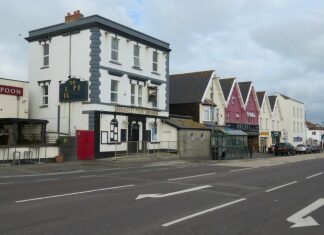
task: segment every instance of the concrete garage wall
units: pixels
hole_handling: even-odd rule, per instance
[[[178,133],[178,142],[179,154],[181,159],[211,159],[210,148],[210,131],[208,130],[179,130]]]

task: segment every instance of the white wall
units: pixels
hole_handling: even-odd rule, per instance
[[[16,87],[22,88],[23,90],[23,96],[19,96],[0,94],[0,118],[28,118],[28,105],[29,87],[29,83],[26,82],[7,79],[1,79],[0,77],[0,85]]]

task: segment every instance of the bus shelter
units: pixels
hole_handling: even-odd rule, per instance
[[[217,160],[240,159],[247,158],[249,157],[248,150],[248,135],[244,132],[240,130],[232,130],[220,129],[216,129],[213,133],[212,143],[213,153],[213,159]]]

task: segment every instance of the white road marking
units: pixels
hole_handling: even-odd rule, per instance
[[[174,224],[190,219],[207,213],[223,208],[240,202],[246,200],[246,198],[242,198],[231,202],[220,205],[209,209],[192,214],[188,216],[186,216],[182,218],[169,222],[162,225],[163,227],[167,227]]]
[[[99,175],[82,175],[80,176],[76,177],[78,178],[87,178],[96,177]]]
[[[36,198],[27,199],[23,200],[15,201],[15,203],[19,203],[32,201],[48,199],[62,197],[75,195],[82,194],[90,193],[95,192],[109,190],[123,188],[136,186],[133,184],[129,185],[117,186],[115,187],[103,188],[91,190],[77,192],[64,194],[48,196]]]
[[[285,164],[287,163],[275,163],[267,165],[266,166],[266,167],[280,165]]]
[[[0,185],[8,185],[10,183],[0,183]]]
[[[137,196],[136,200],[147,198],[162,198],[179,194],[181,194],[185,193],[199,190],[212,187],[213,186],[207,185],[203,186],[201,186],[187,189],[170,193],[162,194],[141,194]]]
[[[230,170],[230,172],[234,172],[248,170],[257,168],[259,167],[251,167],[249,168],[242,168],[238,169]]]
[[[46,179],[41,179],[37,180],[37,182],[41,182],[54,181],[58,180],[58,178],[50,178]]]
[[[315,226],[320,225],[310,216],[306,216],[309,214],[324,205],[324,198],[321,198],[319,199],[308,206],[299,211],[291,216],[287,218],[287,221],[292,223],[295,224],[290,227],[292,228],[309,226]]]
[[[78,173],[82,173],[86,171],[82,170],[77,170],[75,171],[60,172],[48,173],[42,174],[20,175],[4,176],[0,176],[0,178],[12,178],[29,177],[46,176],[56,175],[73,174]]]
[[[279,186],[266,190],[265,192],[269,192],[285,187],[296,183],[299,181],[295,181]]]
[[[305,178],[307,179],[311,179],[312,178],[323,174],[323,172],[318,173],[307,177]]]
[[[217,173],[205,173],[207,174],[202,174],[189,176],[176,178],[168,179],[168,181],[172,181],[184,179],[193,178],[198,177],[212,175]]]

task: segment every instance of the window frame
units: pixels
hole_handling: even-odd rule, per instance
[[[48,96],[49,98],[48,94],[49,90],[49,85],[47,84],[42,84],[41,89],[42,89],[42,93],[41,106],[48,106],[49,101]],[[46,102],[43,101],[47,100],[46,101]]]
[[[136,85],[135,84],[131,84],[131,93],[130,91],[131,97],[131,105],[136,105],[135,99],[136,95]]]
[[[111,60],[117,62],[119,61],[119,39],[116,37],[112,37],[111,40]],[[113,57],[115,56],[116,58]],[[116,49],[115,47],[116,45]]]
[[[138,85],[138,106],[142,106],[143,104],[143,86],[142,85]]]
[[[43,47],[43,65],[44,67],[48,67],[49,65],[49,44],[44,44]]]
[[[152,69],[153,72],[158,72],[158,53],[157,51],[153,51],[152,67]]]
[[[158,141],[157,136],[157,125],[156,124],[152,126],[151,129],[151,142],[157,142]]]
[[[133,48],[133,66],[137,68],[140,68],[140,46],[137,44],[135,44]]]
[[[116,80],[113,80],[112,78],[111,82],[111,86],[110,90],[111,96],[110,94],[111,103],[118,103],[118,83],[120,83]],[[117,88],[116,91],[111,88],[113,88],[113,84],[115,81],[116,86],[115,87]],[[115,95],[116,99],[117,100],[113,100],[113,95]]]

